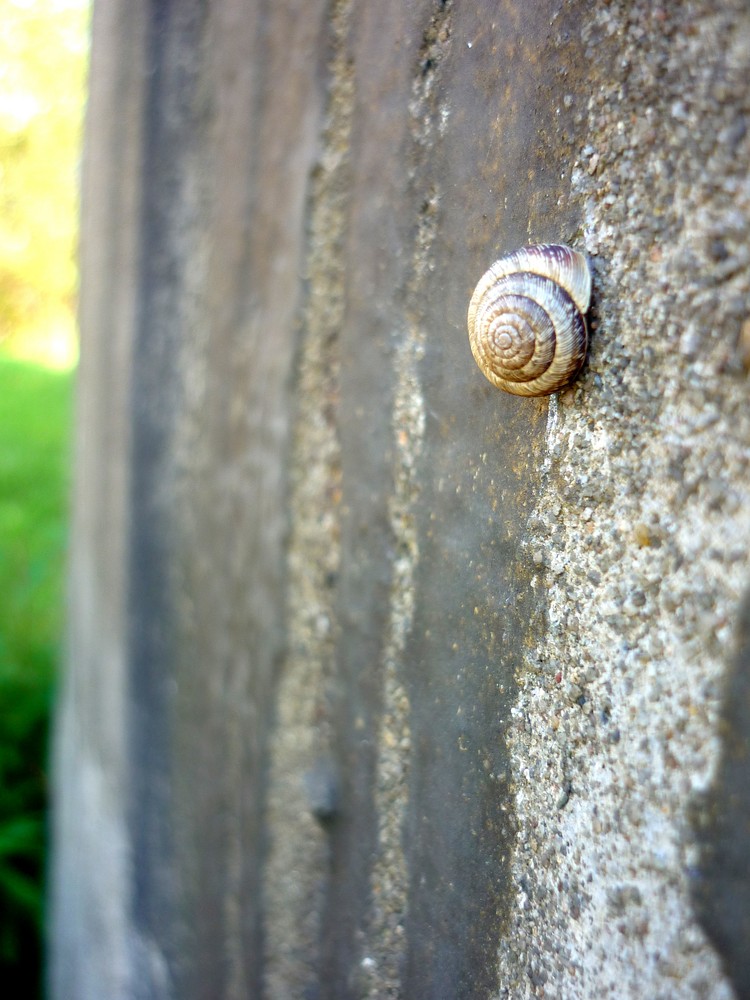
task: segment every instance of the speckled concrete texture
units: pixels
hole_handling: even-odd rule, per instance
[[[699,848],[699,864],[692,877],[692,897],[701,922],[718,951],[739,998],[750,996],[750,965],[747,961],[747,943],[750,938],[750,870],[747,840],[743,833],[750,828],[750,783],[747,779],[750,768],[750,591],[738,615],[736,653],[725,683],[719,729],[722,744],[720,760],[708,792],[695,800],[692,820]]]
[[[590,255],[596,279],[589,368],[574,387],[549,402],[545,483],[530,524],[529,555],[540,568],[534,585],[548,595],[548,628],[519,673],[520,692],[509,737],[519,827],[513,865],[515,908],[500,949],[501,997],[727,999],[735,995],[691,907],[690,885],[699,860],[689,818],[691,804],[711,780],[721,746],[717,718],[740,599],[750,577],[750,419],[747,372],[750,277],[750,137],[747,132],[750,68],[750,17],[745,3],[611,3],[601,5],[581,23],[594,85],[587,101],[561,87],[561,103],[580,105],[575,121],[581,147],[571,176],[572,196],[580,200],[585,221],[578,245]]]
[[[55,997],[306,1000],[729,1000],[747,995],[746,894],[750,609],[736,653],[740,598],[750,587],[750,11],[745,0],[482,0],[199,1],[162,5],[116,0],[98,5],[85,223],[82,367],[69,675],[61,715],[52,993]],[[591,353],[579,379],[559,397],[523,400],[495,390],[473,364],[465,326],[471,288],[497,255],[534,242],[568,242],[588,255],[594,274]]]
[[[306,269],[310,292],[305,303],[304,334],[297,364],[297,406],[291,490],[292,522],[289,543],[289,650],[278,698],[279,722],[272,741],[268,826],[270,849],[265,875],[267,922],[265,966],[265,995],[271,1000],[305,995],[319,975],[319,948],[328,850],[324,826],[336,815],[338,778],[332,755],[332,734],[325,707],[330,693],[334,638],[334,586],[340,563],[340,535],[337,511],[341,500],[341,461],[333,414],[339,389],[338,337],[344,305],[341,260],[353,93],[346,43],[352,4],[346,0],[333,6],[329,20],[331,86],[319,162],[310,194],[309,242]]]

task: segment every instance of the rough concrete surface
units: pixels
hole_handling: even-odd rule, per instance
[[[83,334],[69,664],[59,729],[52,980],[54,997],[307,1000],[355,998],[721,1000],[748,994],[742,923],[725,920],[748,886],[742,653],[734,653],[739,601],[750,580],[750,180],[750,15],[744,0],[456,3],[451,0],[285,2],[101,0],[96,17],[84,202]],[[526,242],[568,242],[588,254],[594,273],[591,354],[579,380],[558,398],[521,400],[494,390],[473,365],[465,325],[470,291],[493,258]]]
[[[559,101],[579,105],[574,123],[580,143],[571,172],[571,195],[583,204],[580,246],[590,254],[595,273],[594,334],[588,370],[576,386],[549,404],[544,479],[529,534],[529,556],[540,566],[535,585],[548,594],[548,629],[526,658],[509,736],[519,825],[514,860],[515,908],[500,948],[502,997],[729,998],[733,993],[690,903],[690,886],[699,864],[689,818],[690,802],[710,782],[721,746],[718,712],[741,595],[747,584],[750,534],[750,418],[747,375],[750,199],[747,79],[750,73],[750,18],[745,3],[609,3],[588,14],[581,23],[594,85],[584,101],[580,92],[568,97],[562,78]],[[735,832],[747,858],[746,829]]]
[[[693,898],[702,923],[721,955],[738,997],[750,996],[750,969],[747,962],[746,945],[750,935],[750,866],[748,862],[747,843],[742,834],[750,829],[750,783],[747,776],[750,765],[750,594],[745,598],[738,621],[737,651],[724,688],[719,729],[722,744],[719,763],[707,793],[694,799],[693,823],[699,848],[699,863],[692,879]]]

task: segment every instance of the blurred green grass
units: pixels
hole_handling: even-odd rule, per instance
[[[42,997],[44,892],[48,797],[48,734],[63,623],[70,413],[76,342],[78,191],[89,38],[89,0],[0,0],[0,978],[5,996],[29,998]]]
[[[0,353],[0,980],[13,984],[12,996],[41,997],[42,961],[43,889],[46,847],[47,775],[49,722],[62,635],[64,607],[64,574],[70,458],[69,441],[73,372],[53,370],[16,360]]]

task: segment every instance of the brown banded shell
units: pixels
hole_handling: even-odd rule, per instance
[[[477,284],[468,311],[469,340],[475,360],[486,377],[498,388],[521,396],[543,396],[563,388],[575,378],[585,360],[588,338],[585,316],[589,308],[591,293],[591,276],[586,257],[565,245],[544,244],[524,248],[507,255],[494,263]]]

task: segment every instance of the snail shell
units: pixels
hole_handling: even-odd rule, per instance
[[[482,372],[498,388],[521,396],[543,396],[561,389],[574,379],[585,360],[588,338],[585,316],[590,304],[591,276],[586,257],[565,245],[544,244],[520,249],[496,261],[482,277],[476,287],[469,306],[468,327],[471,350]]]

